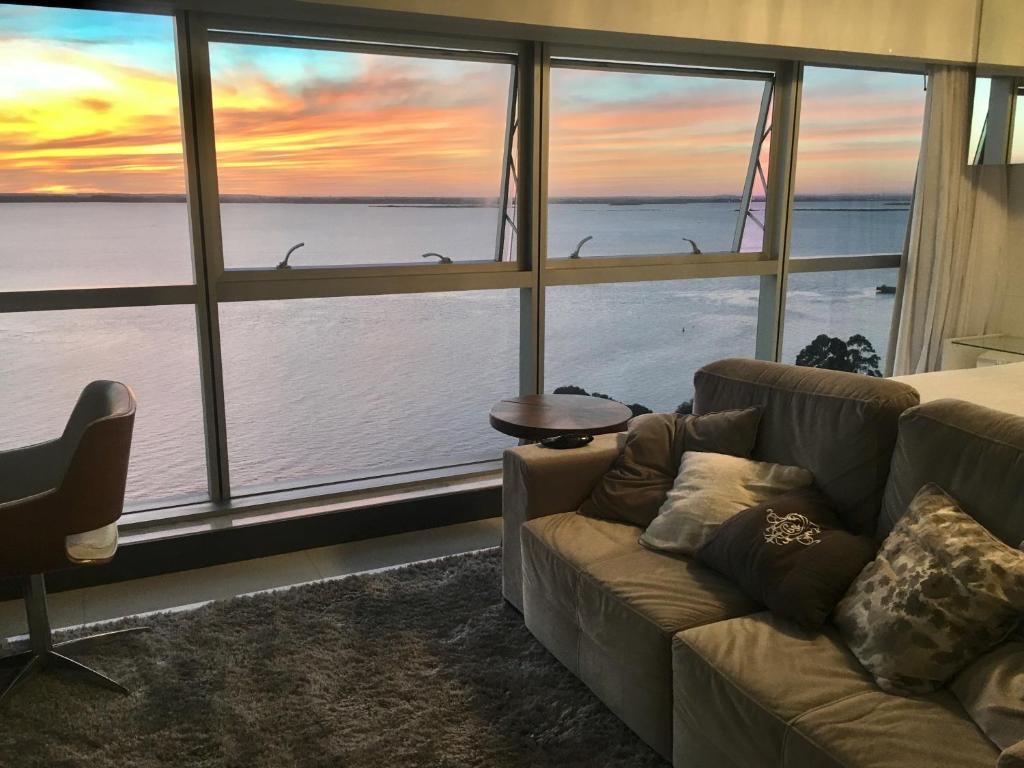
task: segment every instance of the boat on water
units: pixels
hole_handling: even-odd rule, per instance
[[[876,286],[876,294],[882,294],[887,295],[896,293],[896,287],[884,284]]]

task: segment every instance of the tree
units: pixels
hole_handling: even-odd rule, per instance
[[[880,358],[870,341],[862,335],[858,334],[853,335],[845,342],[839,338],[821,334],[799,352],[796,359],[796,365],[859,373],[881,378],[881,372],[879,368]]]
[[[617,402],[621,402],[606,394],[595,392],[589,393],[582,388],[575,385],[568,385],[559,387],[553,390],[553,394],[568,394],[590,396]],[[641,404],[637,403],[628,404],[622,403],[629,408],[633,417],[652,412],[652,410]]]

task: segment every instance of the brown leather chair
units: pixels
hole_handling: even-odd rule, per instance
[[[29,650],[0,659],[0,668],[21,668],[0,695],[2,703],[17,686],[45,667],[69,669],[85,674],[91,681],[124,693],[129,692],[118,683],[63,654],[84,643],[139,629],[117,631],[54,644],[47,613],[44,573],[72,566],[101,564],[111,561],[118,547],[117,522],[122,512],[136,404],[133,393],[125,384],[109,381],[94,381],[83,390],[60,439],[0,453],[0,578],[22,578],[29,629]]]

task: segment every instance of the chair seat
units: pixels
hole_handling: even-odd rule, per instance
[[[97,529],[67,536],[65,540],[65,548],[69,559],[78,563],[99,560],[110,560],[116,552],[119,540],[117,523],[115,522]]]

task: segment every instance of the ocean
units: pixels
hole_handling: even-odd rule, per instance
[[[517,289],[425,294],[227,303],[220,306],[229,461],[235,496],[344,478],[364,478],[496,458],[512,441],[488,427],[490,405],[518,389],[519,297]],[[121,380],[135,388],[139,404],[127,495],[130,505],[204,495],[206,478],[195,312],[189,305],[0,314],[0,451],[58,436],[81,387],[97,377]],[[546,389],[572,384],[657,410],[670,410],[691,397],[694,370],[721,356],[753,356],[760,279],[734,278],[554,287],[548,290],[545,349]],[[173,202],[0,202],[0,254],[4,290],[189,283],[193,280],[185,205]],[[494,258],[497,216],[494,207],[421,205],[263,202],[222,205],[225,264],[232,267],[274,267],[293,244],[306,243],[291,256],[292,264],[423,264],[420,254],[433,250],[457,261]],[[628,205],[590,200],[550,204],[548,255],[566,258],[585,236],[581,257],[685,251],[689,237],[706,253],[731,247],[737,207],[736,201],[651,201]],[[896,269],[795,274],[790,279],[783,358],[790,362],[817,334],[867,336],[884,361],[894,297],[876,293],[876,286],[896,284]],[[910,207],[907,199],[870,197],[797,200],[793,236],[793,258],[901,251]],[[755,249],[758,231],[750,225],[743,248]]]

